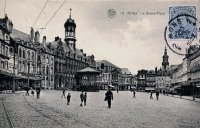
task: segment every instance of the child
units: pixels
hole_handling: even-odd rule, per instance
[[[67,98],[67,105],[69,105],[71,96],[70,93],[68,93]]]

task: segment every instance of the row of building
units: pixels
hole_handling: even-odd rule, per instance
[[[135,77],[137,84],[137,89],[143,91],[153,91],[158,90],[163,93],[177,93],[183,95],[192,95],[195,93],[196,95],[200,95],[200,48],[198,45],[194,45],[189,47],[188,51],[181,64],[169,66],[169,62],[168,60],[169,56],[167,55],[167,51],[166,47],[164,53],[163,57],[162,68],[159,69],[155,68],[155,70],[145,70],[143,69],[138,71],[138,73]]]
[[[46,36],[43,36],[42,41],[40,41],[40,33],[32,28],[31,27],[30,34],[28,34],[20,31],[13,28],[13,24],[6,14],[5,18],[0,19],[0,90],[8,89],[12,90],[16,90],[27,86],[35,88],[35,87],[40,86],[46,89],[60,89],[65,87],[70,89],[77,90],[85,90],[89,89],[94,90],[103,89],[107,89],[109,84],[115,87],[120,90],[126,90],[131,88],[132,82],[132,76],[127,68],[120,68],[116,66],[110,62],[105,60],[99,61],[95,61],[94,55],[88,55],[81,49],[77,49],[76,44],[76,25],[75,21],[71,17],[71,11],[70,15],[64,25],[65,31],[65,36],[63,41],[60,37],[55,37],[55,40],[51,42],[47,42]]]

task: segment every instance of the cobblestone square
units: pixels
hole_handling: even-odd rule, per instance
[[[72,91],[67,91],[66,94],[71,92],[71,100],[70,105],[67,105],[67,98],[61,98],[62,91],[48,90],[42,90],[41,97],[40,99],[36,99],[36,97],[30,96],[25,96],[24,93],[6,95],[1,93],[0,97],[4,99],[2,103],[4,104],[10,118],[13,127],[18,128],[63,128],[86,128],[90,127],[95,128],[101,128],[105,127],[110,128],[200,128],[200,103],[168,96],[160,95],[159,100],[157,101],[154,94],[154,99],[150,99],[149,96],[151,94],[140,92],[136,92],[136,98],[133,98],[133,94],[129,91],[121,91],[118,93],[114,90],[114,99],[112,103],[112,107],[109,109],[107,106],[107,102],[104,101],[105,91],[95,92],[88,92],[87,106],[80,107],[80,92]],[[1,126],[3,127],[10,126],[7,122],[5,114],[1,114]],[[1,113],[4,113],[4,110],[1,104]]]

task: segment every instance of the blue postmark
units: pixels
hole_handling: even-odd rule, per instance
[[[174,7],[169,7],[169,15],[168,32],[169,30],[168,38],[173,39],[190,39],[197,38],[197,31],[196,14],[196,7],[194,6],[172,6]]]

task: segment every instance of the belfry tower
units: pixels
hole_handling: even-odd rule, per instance
[[[167,54],[167,50],[165,45],[165,49],[163,57],[162,68],[163,71],[169,68],[169,64],[168,60],[169,56]]]
[[[69,44],[69,45],[75,49],[76,47],[76,32],[75,28],[76,30],[76,25],[74,21],[71,17],[71,13],[72,9],[70,7],[70,13],[69,17],[65,23],[64,25],[65,29],[65,42]]]

